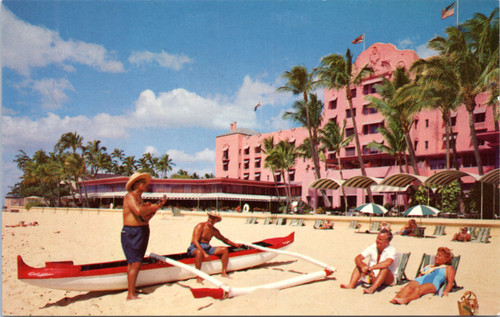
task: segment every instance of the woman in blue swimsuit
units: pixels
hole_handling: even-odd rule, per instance
[[[407,304],[411,301],[417,299],[426,294],[434,293],[434,294],[438,292],[441,286],[446,280],[447,284],[446,288],[443,292],[443,296],[447,296],[451,289],[452,289],[455,276],[455,272],[451,263],[453,256],[449,248],[443,247],[439,247],[435,259],[435,264],[426,266],[423,268],[419,276],[414,280],[410,282],[397,293],[395,297],[390,302],[394,304]]]

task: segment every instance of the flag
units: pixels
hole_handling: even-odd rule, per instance
[[[261,107],[261,103],[259,100],[259,103],[254,107],[254,111],[256,111],[257,110],[260,105]]]
[[[364,38],[364,34],[361,35],[352,41],[352,44],[357,44],[362,42]]]
[[[444,19],[453,15],[454,15],[455,4],[457,4],[454,2],[441,11],[441,19]]]

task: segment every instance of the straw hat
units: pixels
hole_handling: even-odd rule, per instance
[[[219,212],[213,211],[211,211],[207,213],[208,217],[217,218],[218,220],[219,221],[223,220],[222,219]]]
[[[126,189],[127,191],[131,191],[132,185],[137,181],[142,179],[145,180],[146,186],[150,183],[151,179],[151,175],[148,173],[141,173],[137,172],[130,176],[130,177],[126,185]]]

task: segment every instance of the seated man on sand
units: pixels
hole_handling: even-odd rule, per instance
[[[447,285],[443,292],[443,296],[447,296],[453,287],[455,272],[451,263],[453,256],[449,248],[444,247],[440,247],[437,251],[434,265],[428,265],[423,268],[416,279],[410,282],[402,288],[390,302],[394,304],[408,304],[409,302],[419,298],[424,295],[432,293],[436,294],[445,281],[447,281]]]
[[[331,223],[329,219],[327,221],[320,226],[314,226],[314,229],[333,229],[334,225],[332,222]]]
[[[453,239],[452,237],[451,241],[460,241],[464,242],[469,241],[471,240],[471,236],[468,232],[466,227],[462,228],[460,228],[459,232],[454,234]]]
[[[349,284],[340,284],[341,288],[347,289],[351,289],[356,287],[360,279],[364,279],[371,286],[363,291],[365,294],[373,294],[381,285],[395,285],[396,281],[395,273],[397,268],[395,262],[396,252],[395,248],[390,245],[393,236],[391,232],[383,228],[377,236],[376,242],[368,247],[355,258],[355,267],[352,273]],[[368,263],[363,262],[364,258],[368,260]]]
[[[209,243],[213,236],[227,244],[238,248],[242,246],[241,244],[233,242],[223,236],[218,229],[213,226],[222,220],[221,216],[215,212],[208,212],[208,221],[197,224],[193,231],[192,240],[187,252],[189,256],[195,256],[195,266],[199,271],[201,268],[203,258],[209,258],[209,255],[221,255],[222,267],[221,275],[228,278],[227,269],[229,257],[229,252],[227,247],[212,247]],[[197,283],[202,283],[203,279],[198,276],[197,279]]]
[[[400,232],[396,232],[396,234],[412,236],[415,235],[415,229],[417,226],[417,224],[415,220],[414,219],[410,219],[408,222],[408,224],[403,227]]]

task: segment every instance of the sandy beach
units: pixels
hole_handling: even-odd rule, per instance
[[[497,315],[500,311],[500,230],[496,221],[476,222],[492,226],[490,244],[450,242],[452,235],[461,223],[455,221],[446,228],[447,235],[434,238],[420,238],[395,236],[391,244],[400,252],[412,252],[405,272],[410,279],[414,278],[423,253],[434,254],[439,246],[450,247],[455,255],[462,255],[456,278],[457,284],[464,288],[445,297],[427,295],[403,307],[389,303],[402,286],[388,287],[372,295],[363,294],[361,286],[351,290],[341,289],[339,285],[348,281],[354,265],[354,257],[375,240],[376,235],[356,233],[348,228],[349,222],[333,219],[335,230],[313,230],[313,220],[307,220],[304,227],[270,225],[245,223],[246,215],[238,217],[224,216],[222,221],[216,225],[224,235],[234,241],[252,242],[267,238],[287,235],[295,230],[295,241],[288,250],[307,255],[329,264],[337,269],[332,278],[282,290],[258,290],[247,295],[219,301],[211,298],[194,299],[189,287],[200,287],[194,279],[143,288],[142,300],[125,301],[126,292],[81,292],[46,289],[27,284],[17,279],[16,257],[20,254],[28,265],[40,268],[47,261],[73,260],[75,264],[92,263],[124,259],[119,237],[122,224],[121,212],[76,210],[58,211],[50,209],[25,211],[18,212],[2,212],[2,315],[20,315],[212,315],[458,315],[457,302],[468,289],[478,296],[480,315]],[[164,254],[185,252],[190,242],[193,226],[207,218],[197,213],[188,213],[176,217],[166,212],[155,217],[151,221],[151,237],[147,252]],[[232,279],[213,276],[232,286],[251,286],[294,277],[300,272],[307,273],[317,271],[318,267],[304,261],[281,255],[265,265],[257,268],[231,273]],[[29,222],[37,221],[39,225],[9,228],[5,225],[14,225],[22,221]],[[434,225],[428,223],[426,234],[433,234]],[[393,231],[401,229],[400,223],[393,223]],[[214,238],[212,245],[224,245]],[[205,282],[205,287],[212,287],[211,283]]]

